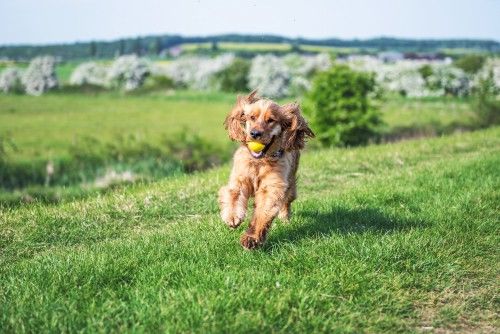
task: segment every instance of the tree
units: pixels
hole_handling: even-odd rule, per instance
[[[43,57],[38,57],[33,59],[28,67],[25,71],[22,78],[22,82],[25,88],[27,94],[38,96],[49,90],[58,87],[58,81],[55,70],[55,66],[56,62],[54,57],[48,56]]]
[[[247,77],[250,69],[250,61],[240,58],[236,58],[230,65],[221,71],[216,74],[216,78],[219,82],[221,90],[229,92],[244,92],[248,90],[248,81]]]
[[[97,48],[96,43],[97,42],[94,41],[90,42],[89,47],[89,53],[91,58],[95,58],[97,54]]]
[[[120,56],[125,54],[125,40],[121,39],[120,38],[119,45],[119,54]]]
[[[456,60],[454,63],[455,66],[461,69],[465,72],[469,74],[474,74],[478,72],[483,66],[485,62],[486,58],[484,56],[475,54],[471,54],[462,57]]]
[[[137,37],[134,41],[134,46],[133,48],[134,52],[137,56],[141,56],[142,54],[142,42],[140,38],[141,37]]]
[[[163,48],[162,45],[162,39],[159,37],[158,36],[155,40],[154,45],[153,52],[155,55],[159,55],[161,52]]]
[[[211,51],[214,52],[215,52],[219,50],[217,42],[215,40],[211,42]]]
[[[381,123],[380,113],[370,104],[369,94],[375,90],[375,81],[372,75],[364,72],[357,72],[344,65],[333,66],[329,71],[320,73],[313,79],[313,86],[307,97],[305,111],[309,116],[313,128],[323,146],[344,146],[366,144],[369,140],[376,139]]]

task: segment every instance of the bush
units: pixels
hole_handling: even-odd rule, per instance
[[[141,86],[146,78],[150,73],[150,67],[147,61],[134,55],[126,55],[118,58],[114,61],[107,75],[107,78],[111,86],[121,88],[128,92]]]
[[[344,65],[338,65],[326,72],[319,73],[314,79],[312,88],[307,98],[305,112],[309,115],[312,126],[316,133],[318,138],[322,145],[327,146],[335,145],[336,146],[359,145],[378,138],[379,128],[381,121],[379,112],[372,107],[368,96],[375,90],[375,80],[371,74],[355,71]]]
[[[244,92],[248,90],[248,81],[247,77],[250,69],[250,61],[240,58],[236,58],[230,65],[215,75],[220,87],[221,91],[232,92]]]
[[[486,62],[483,67],[475,76],[472,82],[472,86],[473,90],[477,92],[478,89],[487,89],[491,95],[496,95],[494,96],[500,97],[500,58],[489,58]]]
[[[106,67],[100,64],[93,62],[86,62],[88,63],[83,63],[76,67],[72,73],[69,81],[71,85],[81,86],[84,85],[103,86],[107,86],[107,71]]]
[[[7,93],[21,93],[23,89],[21,79],[21,71],[16,68],[6,68],[0,75],[0,91]]]
[[[500,123],[500,100],[497,99],[495,95],[496,89],[493,74],[491,71],[490,75],[479,80],[478,85],[475,87],[474,94],[473,110],[475,111],[478,121],[478,127],[486,127],[496,125]]]
[[[289,94],[288,88],[290,81],[290,76],[289,69],[280,58],[272,55],[260,55],[253,58],[248,78],[249,80],[249,89],[257,89],[262,95],[270,97],[278,98],[286,96]]]
[[[169,64],[166,70],[166,74],[173,79],[176,84],[181,87],[185,87],[196,90],[206,90],[215,89],[216,82],[215,77],[216,73],[220,72],[232,64],[235,56],[231,54],[223,54],[212,59],[199,57],[189,57],[176,60]]]
[[[429,64],[425,64],[418,68],[418,71],[424,80],[427,81],[429,77],[433,74],[433,70],[431,66]]]
[[[440,65],[435,67],[432,74],[427,78],[427,86],[433,91],[439,92],[439,95],[466,96],[470,94],[470,82],[469,78],[464,71],[459,68],[444,65]]]
[[[176,86],[173,80],[167,76],[161,75],[149,75],[145,80],[142,86],[131,93],[136,94],[145,94],[155,92],[162,92],[174,89]]]
[[[83,84],[81,85],[63,85],[58,88],[55,92],[59,94],[77,94],[96,95],[109,91],[106,87],[98,85],[90,84]]]
[[[483,66],[486,60],[485,56],[472,54],[470,55],[466,55],[458,59],[453,63],[456,67],[461,69],[468,74],[476,74]]]
[[[164,139],[163,144],[170,156],[180,163],[185,172],[192,172],[202,170],[216,166],[228,160],[231,155],[231,151],[227,149],[216,146],[209,141],[207,141],[195,133],[190,132],[187,129],[175,135]]]
[[[49,90],[58,87],[58,82],[55,70],[55,59],[49,55],[44,57],[38,57],[33,59],[22,77],[22,82],[25,88],[27,94],[38,96]]]

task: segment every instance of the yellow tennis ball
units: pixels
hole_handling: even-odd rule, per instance
[[[247,144],[250,150],[256,153],[258,153],[262,151],[265,147],[265,145],[259,142],[253,141],[251,141],[247,143]]]

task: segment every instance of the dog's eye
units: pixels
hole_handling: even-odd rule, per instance
[[[269,124],[274,122],[275,120],[271,118],[267,120],[267,124],[268,122]]]
[[[250,119],[253,121],[255,121],[256,117],[253,115],[249,117],[251,118]]]

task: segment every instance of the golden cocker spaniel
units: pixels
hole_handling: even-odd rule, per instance
[[[226,118],[224,124],[229,133],[229,138],[242,144],[236,151],[233,159],[234,163],[228,185],[222,187],[219,192],[219,203],[221,217],[230,228],[237,228],[245,218],[249,197],[254,196],[254,212],[248,229],[242,236],[240,242],[245,249],[253,249],[263,244],[273,220],[277,215],[281,219],[288,220],[290,215],[290,205],[296,198],[296,172],[299,164],[300,150],[304,148],[306,137],[314,137],[314,134],[301,114],[298,104],[294,103],[286,104],[281,106],[270,100],[257,97],[255,90],[246,97],[239,97],[235,106]],[[256,145],[258,149],[253,149],[251,144]]]

